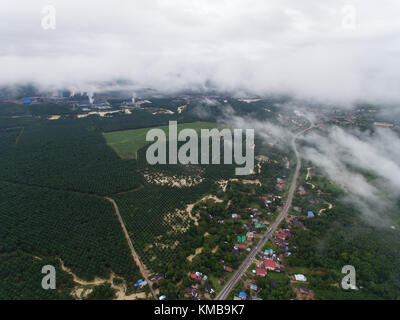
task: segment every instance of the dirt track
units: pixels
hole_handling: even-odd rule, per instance
[[[116,203],[113,199],[106,197],[105,198],[113,204],[114,208],[122,229],[123,229],[124,234],[129,246],[130,250],[131,250],[131,254],[137,266],[138,266],[143,277],[147,282],[154,298],[155,299],[157,300],[157,296],[153,290],[151,281],[148,279],[149,275],[149,272],[141,261],[138,255],[134,249],[130,238],[122,218],[120,214],[119,209]]]

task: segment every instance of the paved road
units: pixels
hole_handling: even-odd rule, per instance
[[[135,262],[139,268],[141,273],[143,277],[147,282],[154,298],[155,299],[157,300],[157,296],[154,291],[152,287],[152,283],[151,282],[146,275],[145,267],[144,266],[136,252],[133,247],[133,245],[130,238],[122,218],[120,214],[119,209],[116,203],[112,198],[106,197],[105,198],[113,204],[115,211],[127,241],[131,251],[132,256]]]
[[[258,253],[272,236],[282,221],[287,215],[291,205],[294,195],[296,189],[298,176],[301,168],[301,159],[297,150],[296,141],[298,137],[307,131],[313,128],[315,124],[311,123],[310,127],[300,132],[293,136],[291,143],[294,152],[297,160],[296,168],[290,187],[287,199],[284,206],[282,210],[276,219],[253,250],[252,250],[232,277],[216,297],[215,300],[225,300],[228,296],[230,292],[239,280],[249,267],[251,263]]]

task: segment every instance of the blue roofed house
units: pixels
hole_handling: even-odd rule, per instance
[[[312,211],[308,211],[308,216],[309,218],[313,218],[315,216],[313,212]]]
[[[247,296],[246,292],[239,292],[239,298],[243,300],[246,300]]]
[[[266,249],[265,251],[264,249],[264,255],[271,255],[271,257],[274,253],[274,250],[270,249]]]
[[[143,280],[144,279],[140,279],[133,285],[136,287],[140,286],[142,284]]]
[[[32,98],[25,98],[23,101],[24,104],[31,104],[33,100]]]

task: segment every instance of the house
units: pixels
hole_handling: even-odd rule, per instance
[[[307,288],[303,288],[305,287],[299,289],[299,290],[301,294],[309,294],[310,292],[311,291]]]
[[[274,261],[270,259],[265,259],[263,263],[265,269],[273,271],[277,268],[276,267],[275,261]]]
[[[254,238],[255,234],[254,236],[254,232],[247,232],[246,235],[246,237],[249,237]]]
[[[238,249],[245,249],[246,247],[244,244],[240,244],[236,247],[238,247]]]
[[[314,213],[312,211],[308,211],[308,215],[307,213],[308,218],[312,218],[315,217]]]
[[[301,195],[305,195],[306,193],[306,192],[303,186],[300,186],[298,189],[298,194]]]
[[[294,216],[289,216],[285,218],[285,221],[288,223],[292,223],[295,218]]]
[[[286,234],[282,231],[280,232],[275,232],[275,236],[279,239],[284,240],[286,239]]]
[[[256,275],[259,276],[265,277],[267,274],[267,270],[262,268],[257,268],[256,271]]]
[[[307,280],[307,278],[302,274],[295,274],[294,276],[296,281],[302,282],[306,282]]]
[[[193,274],[192,273],[190,277],[192,278],[190,279],[197,280],[207,280],[207,276],[202,274],[201,272],[197,272]]]
[[[264,255],[272,256],[274,254],[274,250],[270,249],[266,249],[268,250],[264,250]]]
[[[224,270],[230,272],[234,271],[232,269],[232,268],[225,266],[224,265]]]
[[[256,291],[258,290],[258,286],[255,284],[250,284],[249,288],[251,289],[249,290]]]
[[[167,277],[165,273],[157,273],[155,276],[157,280],[166,279],[166,277]]]
[[[253,240],[253,238],[251,237],[246,237],[246,238],[248,242],[252,242]]]
[[[138,287],[142,284],[143,280],[144,279],[139,279],[135,284],[134,282],[134,286],[137,287]]]
[[[31,98],[26,98],[23,100],[23,104],[31,104],[33,101],[33,99]]]
[[[247,293],[245,292],[239,292],[239,295],[238,295],[241,300],[246,300],[247,298]]]
[[[282,184],[286,183],[284,182],[286,181],[280,178],[277,178],[277,183],[282,185]]]
[[[188,287],[186,288],[184,288],[184,292],[189,295],[192,295],[193,291],[192,288]]]
[[[213,294],[215,292],[213,288],[212,288],[210,283],[208,282],[206,282],[205,285],[205,289],[209,294]]]
[[[199,286],[200,287],[198,283],[196,284],[194,284],[190,287],[194,290],[199,290]]]

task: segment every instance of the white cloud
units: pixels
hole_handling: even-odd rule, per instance
[[[389,211],[394,209],[394,204],[400,191],[400,139],[391,129],[380,129],[373,133],[356,131],[358,130],[346,131],[337,127],[332,127],[326,134],[312,133],[306,136],[304,140],[308,145],[302,149],[302,156],[313,163],[316,167],[320,168],[328,175],[330,179],[346,191],[346,199],[356,205],[361,213],[371,221],[387,224],[390,216]],[[371,178],[366,178],[365,173],[371,174]]]
[[[0,35],[2,42],[0,49],[0,85],[34,80],[44,86],[84,86],[91,82],[125,78],[140,86],[169,91],[200,87],[208,80],[220,89],[233,91],[242,90],[255,94],[276,93],[291,93],[298,97],[343,102],[364,98],[372,101],[387,102],[400,101],[398,52],[400,30],[397,14],[400,4],[395,0],[386,0],[385,5],[375,0],[334,1],[324,2],[317,0],[300,1],[294,0],[251,1],[227,0],[109,1],[103,0],[70,1],[52,0],[2,0],[0,4]],[[41,27],[41,8],[50,4],[57,9],[57,29],[44,31]],[[342,6],[354,5],[357,11],[357,24],[355,30],[342,29]]]

